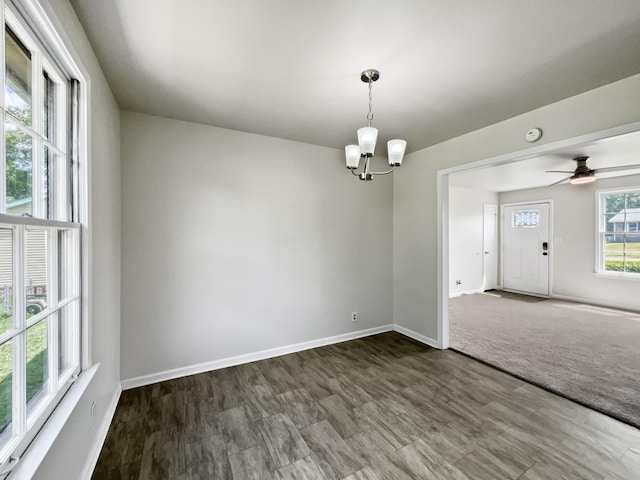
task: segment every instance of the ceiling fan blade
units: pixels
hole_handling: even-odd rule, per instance
[[[548,186],[553,186],[564,182],[572,178],[572,176],[570,176],[558,181],[553,183]],[[571,173],[573,172],[569,172],[567,173]]]
[[[574,171],[545,171],[545,173],[574,173]]]
[[[632,165],[629,165],[612,167],[608,167],[595,169],[593,170],[595,173],[608,172],[620,171],[636,169],[640,169],[640,164],[636,164]]]

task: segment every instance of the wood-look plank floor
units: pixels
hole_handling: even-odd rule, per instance
[[[640,431],[454,352],[431,349],[397,333],[388,333],[129,390],[123,392],[92,479],[97,480],[295,479],[337,479],[360,480],[417,479],[494,480],[507,479],[538,480],[572,479],[615,480],[640,480]]]

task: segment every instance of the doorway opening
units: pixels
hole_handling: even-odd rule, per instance
[[[640,402],[624,392],[640,389],[640,354],[634,346],[640,341],[640,303],[635,292],[638,283],[597,270],[601,243],[614,246],[618,216],[628,220],[624,231],[626,236],[635,234],[634,218],[628,219],[638,206],[633,195],[620,205],[603,207],[598,200],[605,191],[640,191],[640,165],[615,156],[630,146],[635,159],[640,151],[640,124],[565,142],[439,172],[438,180],[440,209],[439,254],[439,339],[443,348],[453,348],[523,379],[640,428]],[[545,170],[556,170],[549,162],[569,162],[576,154],[588,154],[609,163],[594,165],[594,170],[625,171],[623,175],[598,177],[595,183],[562,185]],[[539,170],[539,183],[517,189],[485,190],[481,181],[492,168],[494,181],[508,178],[503,167],[513,168],[521,173]],[[491,267],[484,259],[491,253],[491,231],[497,227],[499,240],[496,290],[492,290]],[[635,258],[632,249],[625,249],[623,263],[631,265]],[[492,227],[492,217],[496,207],[497,217]],[[607,379],[594,384],[591,379]],[[475,271],[481,275],[464,276]],[[449,325],[450,311],[454,321]]]
[[[474,186],[486,179],[491,178],[490,170],[495,167],[505,167],[499,177],[512,180],[514,171],[522,172],[524,164],[528,169],[527,173],[534,173],[525,177],[525,182],[514,180],[515,189],[533,188],[545,184],[532,185],[531,181],[537,173],[556,169],[559,162],[564,162],[563,169],[572,166],[574,157],[582,152],[594,152],[592,161],[596,160],[599,153],[609,148],[609,142],[625,138],[631,134],[636,138],[640,138],[640,122],[631,124],[527,149],[502,155],[442,170],[437,173],[437,278],[437,343],[440,348],[450,348],[448,300],[458,278],[451,276],[450,267],[450,199],[450,190],[457,187],[449,183],[451,178],[463,174],[470,174],[470,185]],[[564,241],[560,236],[548,241],[548,250]],[[637,163],[637,150],[633,160],[623,159],[623,163]],[[548,185],[557,181],[558,177],[547,177]],[[497,278],[497,287],[501,286],[502,278]],[[502,269],[501,260],[498,259],[499,273]],[[566,300],[580,300],[566,296]],[[576,216],[583,215],[580,211],[576,211]],[[549,291],[553,293],[553,281]],[[476,255],[484,255],[484,250]],[[463,279],[460,287],[465,287]],[[551,265],[549,271],[554,272]],[[531,201],[541,201],[536,198]],[[490,201],[485,203],[499,203]],[[626,305],[612,305],[622,307]]]

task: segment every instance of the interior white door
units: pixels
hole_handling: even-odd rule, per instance
[[[502,219],[502,243],[503,289],[543,295],[549,295],[549,268],[550,248],[549,235],[550,203],[532,203],[504,207]]]
[[[484,205],[483,228],[483,291],[497,288],[498,259],[498,238],[497,205]]]

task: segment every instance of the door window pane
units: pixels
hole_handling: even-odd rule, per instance
[[[32,74],[31,55],[29,51],[8,27],[5,30],[6,84],[5,83],[6,107],[8,112],[29,126],[32,124]]]
[[[0,336],[13,328],[13,230],[5,228],[0,228]]]
[[[517,228],[528,227],[536,227],[539,222],[539,211],[526,211],[517,211],[513,212],[513,226]]]
[[[4,439],[12,420],[12,391],[13,369],[13,339],[0,346],[0,438]]]
[[[6,128],[6,149],[5,153],[6,157],[6,212],[10,214],[26,216],[32,216],[33,212],[32,199],[32,174],[33,170],[32,155],[32,137],[14,125],[7,123]]]
[[[37,403],[37,396],[45,391],[46,384],[49,376],[48,367],[48,318],[39,322],[28,329],[26,334],[27,346],[27,361],[26,396],[29,412]]]
[[[27,318],[30,318],[47,308],[47,231],[30,229],[25,231],[26,261],[25,281],[26,289],[26,308]]]

